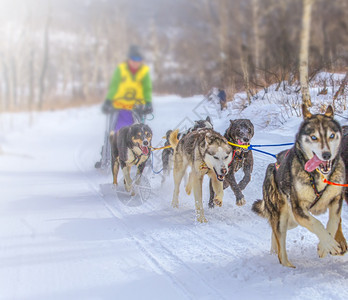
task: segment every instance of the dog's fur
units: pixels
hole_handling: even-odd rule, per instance
[[[229,166],[229,171],[224,180],[224,189],[230,186],[234,193],[236,197],[236,204],[240,206],[244,205],[246,202],[244,196],[242,192],[250,181],[251,179],[251,174],[253,170],[253,156],[252,152],[247,149],[241,148],[236,146],[232,146],[233,150],[233,156],[232,161]],[[250,141],[254,134],[254,127],[250,120],[246,119],[238,119],[236,120],[230,120],[230,124],[229,128],[225,131],[224,137],[230,142],[235,144],[246,145],[250,144]],[[243,167],[244,176],[241,181],[237,184],[235,177],[235,173]],[[210,183],[210,192],[209,207],[214,207],[214,195],[211,182]]]
[[[162,182],[164,182],[166,177],[169,176],[171,170],[173,165],[173,159],[174,149],[172,148],[167,148],[162,151],[163,176]],[[182,133],[178,133],[178,138],[179,140],[185,136],[187,134],[193,131],[200,130],[206,128],[214,129],[209,116],[207,116],[205,120],[201,120],[195,121],[193,127]],[[165,146],[169,146],[170,144],[169,139],[170,135],[173,131],[172,130],[168,130],[166,134],[166,141],[164,145]]]
[[[342,127],[343,135],[341,146],[341,155],[345,165],[346,175],[346,184],[348,184],[348,126],[344,126]],[[345,199],[348,205],[348,187],[346,187],[345,190]]]
[[[110,138],[112,162],[111,166],[113,175],[113,184],[117,185],[118,183],[117,179],[120,166],[123,172],[126,191],[130,192],[134,196],[134,191],[132,187],[133,182],[130,176],[130,171],[132,166],[137,166],[137,181],[139,181],[147,161],[150,156],[151,150],[152,130],[148,125],[142,124],[135,124],[121,128],[117,133],[111,132]]]
[[[251,209],[258,214],[268,219],[272,229],[272,244],[271,251],[277,253],[280,263],[289,267],[294,267],[288,259],[286,249],[286,231],[295,227],[299,224],[315,234],[319,237],[318,251],[319,257],[324,257],[329,253],[333,255],[344,254],[347,250],[347,244],[342,232],[341,223],[341,212],[343,197],[343,188],[325,184],[320,176],[324,176],[327,180],[341,184],[345,182],[345,175],[344,164],[339,152],[340,143],[342,138],[342,131],[340,125],[333,118],[333,110],[330,105],[324,115],[313,115],[303,106],[303,113],[304,119],[297,134],[294,147],[287,151],[280,152],[277,157],[277,163],[273,163],[268,166],[263,185],[263,200],[255,201]],[[323,214],[329,208],[329,218],[326,229],[313,215]],[[318,198],[313,185],[313,180],[317,191],[323,193]]]
[[[179,203],[179,187],[182,179],[188,166],[191,166],[190,178],[186,187],[186,191],[189,195],[193,187],[195,201],[196,213],[198,222],[206,222],[202,201],[202,188],[203,178],[206,174],[210,177],[215,195],[214,203],[219,206],[222,206],[223,196],[223,180],[228,171],[228,165],[232,158],[232,149],[225,138],[218,133],[211,129],[203,129],[189,133],[180,140],[177,137],[178,131],[174,131],[170,136],[170,143],[174,149],[174,190],[172,204],[173,207],[178,207]]]

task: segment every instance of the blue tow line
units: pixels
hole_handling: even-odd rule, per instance
[[[282,144],[277,144],[259,145],[251,145],[247,148],[250,150],[259,152],[273,157],[276,159],[277,157],[276,155],[268,152],[257,149],[254,148],[270,147],[287,146],[294,145],[294,143],[284,143]],[[154,174],[159,174],[163,171],[163,167],[161,170],[157,171],[154,170],[154,156],[152,151],[151,153],[152,159],[151,163],[151,167]]]
[[[263,147],[269,147],[286,146],[292,145],[295,143],[283,143],[285,144],[280,144],[264,145],[250,145],[248,149],[255,151],[271,156],[275,158],[277,158],[278,157],[274,154],[264,151],[256,149],[254,148]]]
[[[152,150],[151,153],[151,166],[153,173],[157,175],[158,174],[159,174],[163,171],[163,167],[160,171],[155,171],[154,168],[154,156]]]
[[[251,148],[264,147],[268,147],[281,146],[285,146],[294,145],[294,143],[285,143],[283,144],[277,144],[261,145],[250,145]]]

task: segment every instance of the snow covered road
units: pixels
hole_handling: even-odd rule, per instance
[[[245,192],[247,203],[244,207],[236,207],[232,190],[226,190],[223,207],[210,210],[207,205],[208,192],[205,180],[204,204],[208,224],[196,224],[193,198],[180,192],[180,209],[173,209],[170,205],[173,187],[172,177],[161,188],[161,175],[155,175],[149,170],[144,170],[152,188],[150,198],[141,205],[130,205],[120,200],[111,189],[109,193],[101,188],[112,181],[111,173],[94,170],[94,162],[99,159],[100,148],[103,138],[104,117],[97,106],[56,112],[35,113],[33,124],[29,126],[30,115],[24,114],[10,114],[2,116],[0,138],[3,153],[0,157],[0,186],[1,190],[0,217],[0,299],[139,299],[255,299],[346,299],[348,295],[348,256],[319,259],[316,252],[317,238],[305,229],[300,227],[288,232],[287,246],[289,258],[297,268],[289,269],[280,265],[276,256],[269,255],[271,231],[266,221],[253,214],[250,209],[254,200],[261,197],[263,177],[267,165],[273,158],[256,153],[252,180]],[[175,96],[155,97],[155,119],[148,122],[154,132],[154,146],[163,143],[162,137],[166,131],[186,122],[197,118],[193,111],[201,100],[201,96],[185,99]],[[292,142],[300,119],[294,118],[283,126],[271,131],[256,126],[254,143]],[[228,126],[228,118],[237,118],[237,112],[233,110],[232,115],[213,119],[215,128],[222,133]],[[348,234],[348,207],[343,205],[343,233]],[[324,215],[320,219],[324,221],[328,218]]]

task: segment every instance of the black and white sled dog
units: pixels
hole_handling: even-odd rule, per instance
[[[223,198],[223,181],[228,171],[228,165],[231,161],[232,157],[232,149],[225,138],[218,133],[211,129],[200,129],[189,133],[179,140],[177,137],[178,131],[174,131],[170,136],[169,141],[174,150],[174,190],[172,202],[173,207],[179,207],[179,187],[182,179],[188,166],[192,167],[189,180],[186,189],[187,194],[191,193],[192,187],[194,192],[197,222],[206,222],[202,200],[202,185],[204,175],[208,175],[212,181],[212,185],[215,195],[214,203],[219,206],[222,206]]]
[[[152,136],[152,130],[147,124],[134,124],[132,125],[121,128],[117,133],[112,132],[110,136],[111,152],[112,162],[111,166],[113,175],[113,184],[117,185],[118,183],[117,179],[119,168],[123,171],[125,188],[127,192],[131,192],[133,196],[135,193],[132,187],[133,183],[130,174],[131,166],[137,166],[137,180],[139,181],[146,163],[150,156]]]
[[[347,244],[342,232],[341,223],[341,211],[343,199],[343,187],[329,185],[323,181],[323,177],[329,181],[341,184],[345,183],[345,170],[343,161],[340,155],[340,145],[342,138],[342,130],[338,122],[333,119],[333,110],[330,105],[324,114],[312,115],[304,105],[302,108],[304,120],[301,125],[297,134],[294,147],[278,154],[276,163],[269,164],[263,184],[263,200],[255,201],[251,209],[261,216],[267,218],[272,228],[272,242],[271,251],[277,254],[281,264],[290,267],[295,267],[288,259],[286,249],[286,231],[300,225],[317,235],[319,242],[317,250],[319,257],[324,257],[328,254],[335,255],[343,255],[347,250]],[[329,208],[329,219],[326,227],[312,215],[324,214]]]
[[[168,177],[173,166],[173,159],[174,149],[172,148],[167,148],[162,151],[163,176],[162,179],[162,183],[164,182],[166,177]],[[213,129],[213,126],[211,120],[209,116],[207,116],[205,120],[201,120],[195,121],[193,127],[184,132],[180,133],[178,133],[178,139],[180,139],[189,133],[193,131],[200,130],[206,128]],[[170,144],[169,139],[170,135],[173,131],[172,130],[168,130],[166,134],[166,141],[164,145],[165,146],[169,146]]]
[[[234,193],[236,197],[236,203],[239,207],[246,203],[244,196],[242,192],[246,187],[251,180],[251,176],[253,169],[253,156],[252,151],[247,149],[236,146],[232,146],[233,151],[232,160],[229,166],[229,171],[224,180],[224,189],[230,186]],[[224,137],[230,142],[237,145],[250,145],[250,142],[254,134],[254,127],[251,121],[247,119],[238,119],[234,120],[230,120],[230,124],[229,128],[225,131]],[[210,183],[210,192],[209,207],[214,207],[214,195],[211,182]],[[244,175],[239,183],[236,182],[235,173],[242,168]]]

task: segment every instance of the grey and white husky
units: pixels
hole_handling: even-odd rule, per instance
[[[186,189],[186,193],[190,194],[192,189],[194,193],[196,212],[198,222],[206,222],[202,200],[202,186],[204,174],[210,177],[215,196],[214,203],[219,206],[222,206],[223,198],[223,181],[228,171],[228,166],[232,158],[232,149],[228,143],[226,138],[211,129],[202,129],[189,133],[179,140],[177,139],[178,130],[174,131],[170,136],[170,143],[174,150],[174,190],[172,204],[173,207],[178,207],[179,203],[179,187],[186,170],[189,165],[191,167],[191,171]]]
[[[340,155],[340,145],[342,137],[342,130],[338,122],[333,119],[333,110],[330,105],[324,114],[311,114],[305,106],[302,107],[304,120],[301,125],[297,134],[294,147],[278,154],[276,163],[269,164],[263,184],[263,200],[255,201],[251,209],[258,214],[268,219],[272,229],[272,242],[271,251],[277,254],[281,264],[290,267],[295,267],[288,259],[286,249],[286,231],[300,225],[306,228],[318,237],[319,243],[317,248],[319,257],[324,257],[328,254],[335,255],[343,255],[347,250],[347,244],[342,232],[341,223],[341,211],[343,199],[343,187],[328,185],[323,179],[340,184],[345,183],[345,169],[343,161]],[[314,215],[324,214],[329,208],[329,218],[326,228]]]
[[[162,179],[162,185],[165,181],[166,177],[168,177],[173,166],[173,156],[174,152],[173,148],[167,148],[162,151],[163,176]],[[179,140],[189,133],[191,132],[200,130],[208,128],[209,129],[213,129],[213,125],[209,116],[208,115],[205,119],[194,121],[193,127],[192,127],[187,130],[183,132],[178,133],[178,138]],[[169,140],[170,134],[174,131],[172,130],[168,130],[165,137],[166,139],[164,146],[169,146],[170,144]]]

